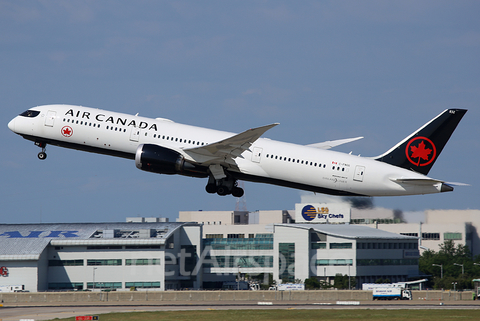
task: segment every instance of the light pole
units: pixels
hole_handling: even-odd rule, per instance
[[[95,266],[93,269],[93,291],[95,288],[95,272],[97,268]]]
[[[454,286],[454,291],[455,293],[456,289],[457,282],[452,282],[452,283]]]
[[[463,267],[462,268],[462,276],[464,273],[464,264],[462,264],[452,263],[455,265]]]
[[[238,265],[238,275],[237,286],[237,290],[239,290],[240,276],[240,265]]]
[[[441,267],[441,277],[443,280],[443,264],[437,265],[439,264],[432,264],[432,266],[436,266]]]
[[[350,278],[350,262],[348,265],[348,277],[349,291],[351,289]]]

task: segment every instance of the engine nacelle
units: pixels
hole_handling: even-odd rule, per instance
[[[135,164],[137,168],[146,171],[161,174],[178,174],[187,176],[205,178],[203,177],[208,177],[207,167],[197,165],[186,162],[183,155],[174,150],[157,145],[151,144],[141,144],[137,149],[135,157]]]

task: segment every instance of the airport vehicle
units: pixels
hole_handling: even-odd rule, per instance
[[[384,288],[374,288],[373,291],[373,300],[412,300],[412,294],[410,290],[404,288],[396,287],[386,287]]]
[[[305,286],[304,284],[288,283],[282,283],[273,286],[269,288],[269,290],[284,291],[292,291],[305,290]]]
[[[0,285],[0,292],[24,292],[25,290],[25,286],[23,285]]]
[[[368,158],[328,150],[334,147],[363,137],[324,142],[305,146],[261,138],[266,131],[278,125],[277,123],[247,130],[238,134],[181,124],[162,118],[155,119],[72,105],[46,105],[29,109],[10,121],[8,126],[12,131],[33,142],[43,150],[37,156],[43,161],[47,156],[45,151],[48,144],[68,148],[126,158],[134,160],[137,168],[145,171],[162,174],[176,174],[207,179],[206,192],[241,197],[245,191],[236,184],[238,180],[272,184],[309,191],[334,195],[357,196],[392,196],[426,194],[453,191],[452,184],[426,176],[466,111],[462,109],[447,109],[379,157]]]

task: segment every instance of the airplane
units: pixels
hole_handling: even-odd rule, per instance
[[[134,160],[136,167],[144,171],[162,174],[176,174],[200,178],[209,178],[205,189],[209,194],[244,196],[244,190],[238,186],[238,180],[270,184],[325,194],[347,196],[394,196],[428,194],[452,191],[454,184],[426,176],[432,167],[455,129],[467,110],[461,109],[447,109],[380,156],[374,157],[364,157],[329,150],[333,147],[363,138],[359,137],[306,145],[301,145],[261,138],[266,131],[278,125],[277,123],[247,130],[238,134],[181,124],[162,118],[150,118],[79,106],[58,104],[35,107],[27,110],[10,121],[8,126],[13,132],[34,143],[43,150],[37,156],[43,161],[47,156],[45,151],[48,144],[62,147]]]

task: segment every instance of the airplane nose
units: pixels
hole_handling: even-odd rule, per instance
[[[15,118],[11,120],[8,124],[9,129],[14,132],[15,132]]]

